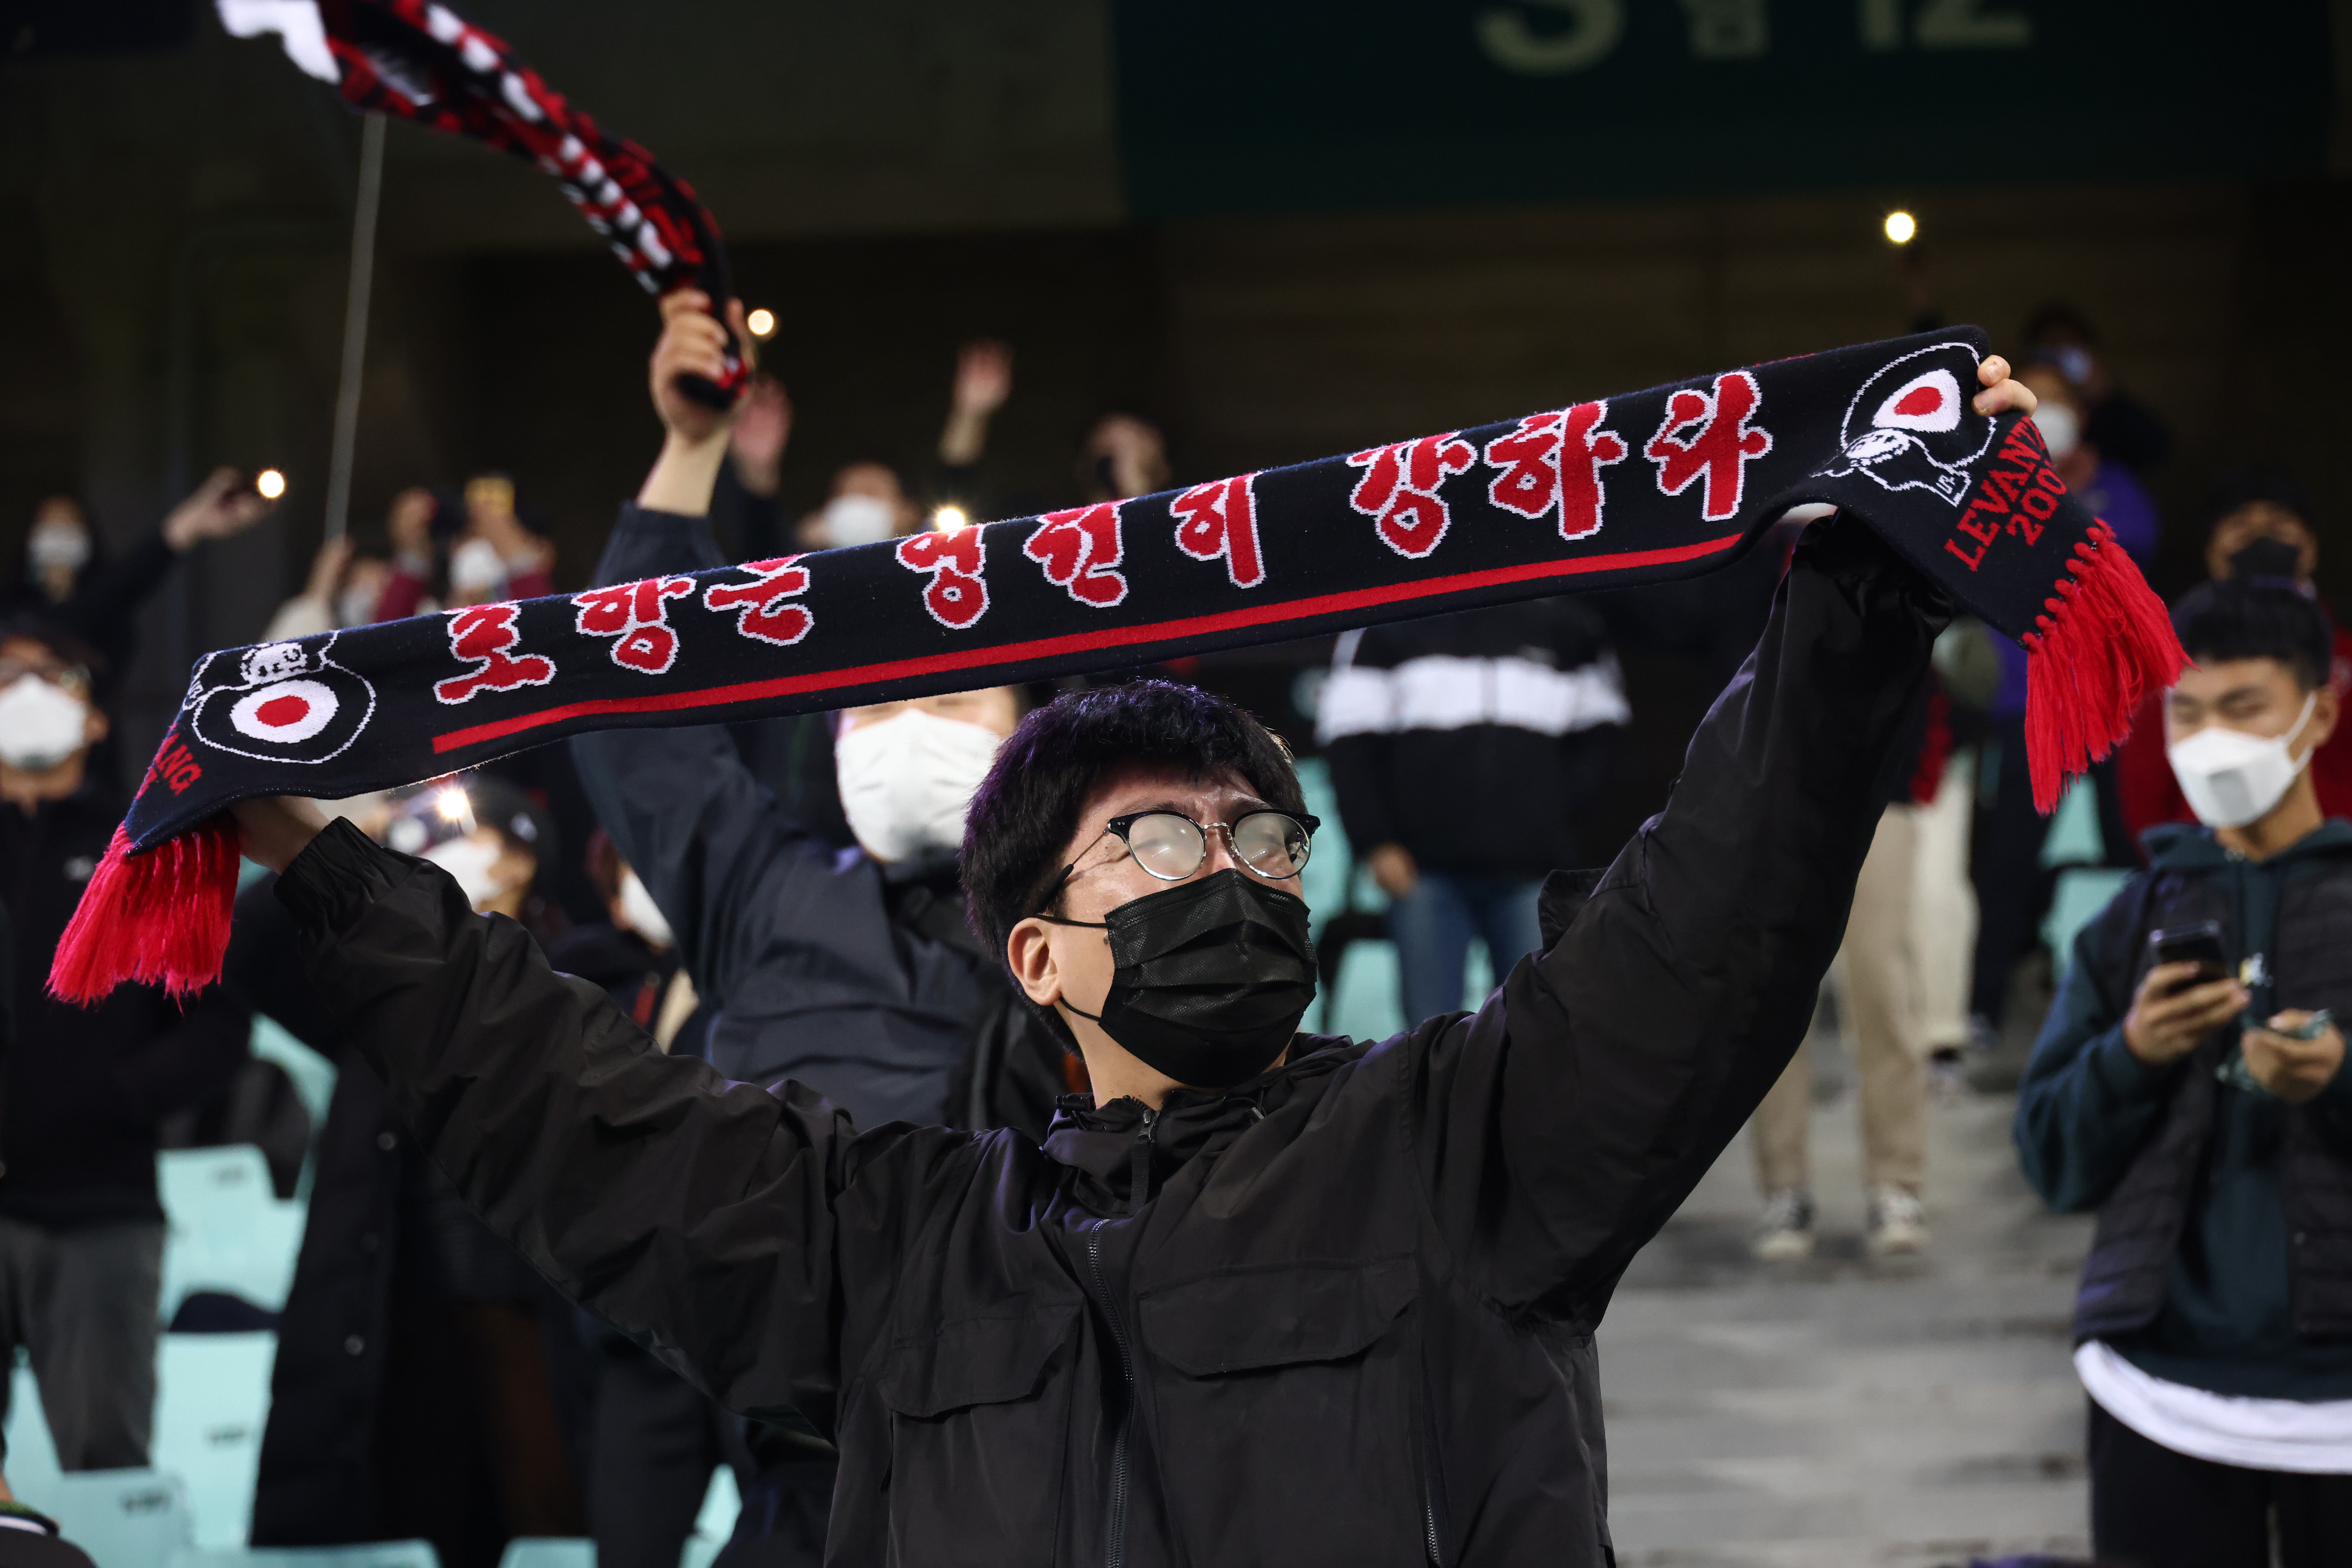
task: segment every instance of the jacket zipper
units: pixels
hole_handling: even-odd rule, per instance
[[[1106,1517],[1106,1568],[1122,1568],[1124,1561],[1124,1530],[1129,1485],[1129,1448],[1135,1407],[1135,1378],[1124,1321],[1106,1279],[1101,1262],[1101,1231],[1108,1222],[1101,1219],[1088,1233],[1087,1252],[1097,1299],[1108,1321],[1118,1357],[1125,1392],[1125,1405],[1119,1428],[1114,1439],[1110,1499]]]
[[[1125,1527],[1129,1482],[1129,1449],[1136,1408],[1136,1377],[1124,1319],[1104,1272],[1101,1258],[1101,1231],[1108,1222],[1099,1219],[1088,1233],[1087,1254],[1097,1295],[1109,1326],[1119,1360],[1125,1394],[1125,1408],[1113,1449],[1111,1494],[1106,1520],[1106,1568],[1123,1568]],[[1159,1114],[1155,1110],[1146,1109],[1137,1147],[1139,1168],[1135,1180],[1148,1184],[1150,1152]],[[1141,1206],[1141,1187],[1130,1194],[1129,1214]]]

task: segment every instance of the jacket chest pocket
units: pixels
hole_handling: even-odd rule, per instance
[[[1223,1275],[1146,1292],[1137,1306],[1139,1339],[1148,1361],[1149,1406],[1171,1521],[1188,1560],[1195,1564],[1410,1564],[1426,1562],[1430,1500],[1424,1485],[1418,1360],[1412,1312],[1418,1273],[1409,1258],[1363,1265],[1287,1267]]]
[[[1078,1306],[1070,1303],[1017,1315],[966,1319],[947,1323],[934,1337],[893,1348],[876,1380],[877,1395],[889,1414],[890,1454],[887,1507],[890,1563],[919,1564],[1050,1563],[1054,1560],[1068,1426]]]

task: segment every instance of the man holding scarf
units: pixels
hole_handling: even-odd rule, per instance
[[[1889,763],[1948,605],[1871,532],[1830,521],[1801,543],[1759,647],[1697,732],[1673,798],[1601,875],[1554,878],[1545,896],[1546,942],[1485,1006],[1372,1045],[1296,1034],[1315,979],[1298,879],[1315,835],[1285,748],[1244,712],[1193,689],[1153,682],[1067,696],[1023,720],[973,800],[962,855],[974,922],[1020,988],[1084,1056],[1096,1095],[1068,1103],[1044,1140],[893,1124],[868,1131],[795,1083],[769,1093],[661,1053],[592,985],[553,973],[519,927],[475,916],[446,877],[281,797],[236,806],[247,853],[278,868],[318,976],[436,1160],[489,1222],[562,1288],[744,1414],[805,1420],[841,1448],[829,1556],[839,1562],[1592,1563],[1608,1560],[1604,1452],[1591,1334],[1622,1271],[1736,1132],[1792,1054],[1841,932]],[[728,421],[677,421],[639,506],[690,517],[706,508]],[[676,369],[720,371],[723,330],[672,318]],[[2032,405],[1990,357],[1979,412]]]

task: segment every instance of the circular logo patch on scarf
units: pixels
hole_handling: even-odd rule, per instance
[[[1995,420],[1975,413],[1966,399],[1976,376],[1977,356],[1965,343],[1946,342],[1906,353],[1877,370],[1857,391],[1848,407],[1841,429],[1842,452],[1822,473],[1826,477],[1862,473],[1889,490],[1930,489],[1958,507],[1968,493],[1971,466],[1993,441]]]
[[[310,739],[324,730],[341,707],[340,700],[331,689],[314,679],[295,679],[272,683],[238,699],[229,710],[229,721],[241,733],[255,740],[279,744],[291,744]]]
[[[188,699],[196,739],[218,750],[263,760],[320,763],[341,754],[366,726],[375,706],[374,690],[365,679],[329,658],[332,634],[316,647],[288,641],[215,654],[200,664]]]

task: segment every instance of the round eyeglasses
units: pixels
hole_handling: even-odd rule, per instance
[[[1108,820],[1104,834],[1118,837],[1138,866],[1156,879],[1179,882],[1198,872],[1208,858],[1211,832],[1223,833],[1236,861],[1261,879],[1276,881],[1300,875],[1309,859],[1313,832],[1320,826],[1315,816],[1265,809],[1244,813],[1231,824],[1202,825],[1175,811],[1157,810],[1118,816]],[[1048,897],[1073,875],[1077,865],[1074,859],[1055,880]]]

